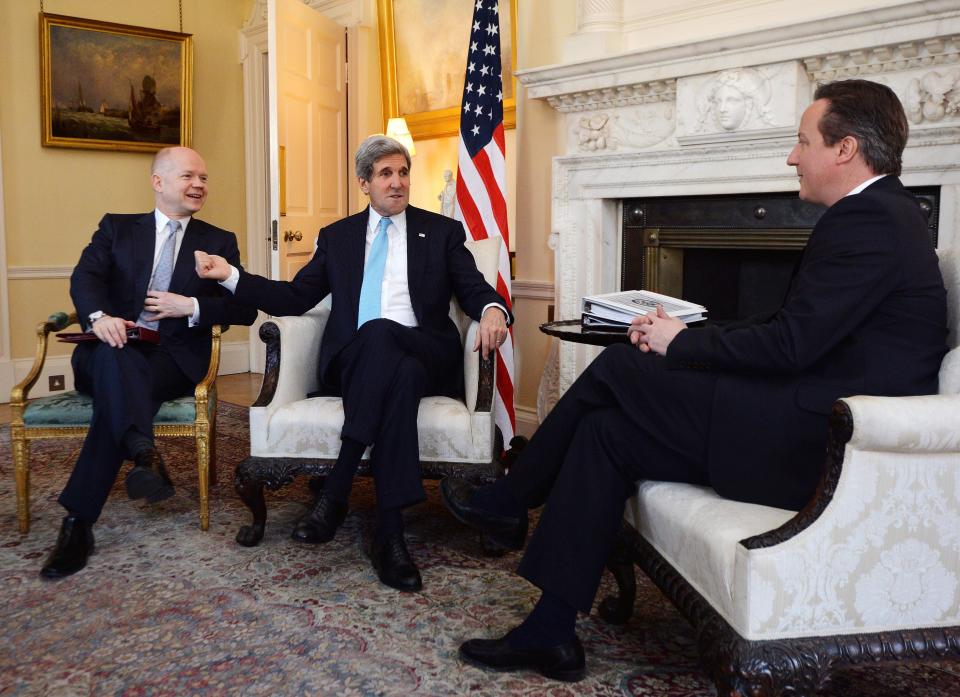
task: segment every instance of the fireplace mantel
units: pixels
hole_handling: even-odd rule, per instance
[[[927,0],[845,16],[650,51],[639,51],[517,72],[530,97],[545,100],[563,117],[566,151],[553,159],[551,247],[554,251],[559,320],[579,317],[581,296],[618,290],[621,223],[620,200],[631,198],[798,190],[795,171],[784,162],[794,142],[797,123],[817,84],[854,76],[887,83],[901,97],[910,118],[911,134],[904,157],[903,183],[913,186],[941,186],[939,246],[959,243],[960,213],[960,8],[955,0]],[[563,344],[559,352],[559,388],[566,389],[597,352],[591,347]]]

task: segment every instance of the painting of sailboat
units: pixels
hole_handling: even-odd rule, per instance
[[[43,146],[152,151],[171,145],[190,145],[190,121],[192,42],[190,35],[43,13],[41,17],[41,35]]]

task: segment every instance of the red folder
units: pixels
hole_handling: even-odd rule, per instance
[[[150,343],[159,343],[160,339],[160,333],[155,330],[139,326],[128,328],[127,333],[128,340]],[[57,341],[67,343],[79,343],[91,341],[101,341],[93,332],[62,332],[56,334]]]

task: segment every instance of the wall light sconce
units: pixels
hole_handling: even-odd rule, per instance
[[[405,120],[402,116],[397,118],[390,118],[387,125],[386,134],[387,136],[396,140],[406,147],[411,157],[415,156],[416,152],[413,140]]]

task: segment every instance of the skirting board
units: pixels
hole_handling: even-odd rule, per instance
[[[56,393],[49,390],[49,375],[64,375],[65,390],[73,390],[73,375],[69,356],[48,357],[41,374],[30,393],[30,397],[48,396]],[[221,344],[221,356],[219,374],[224,375],[249,372],[248,344],[244,341],[238,342],[225,342]],[[0,361],[0,403],[8,403],[11,389],[27,375],[33,364],[33,358]]]

